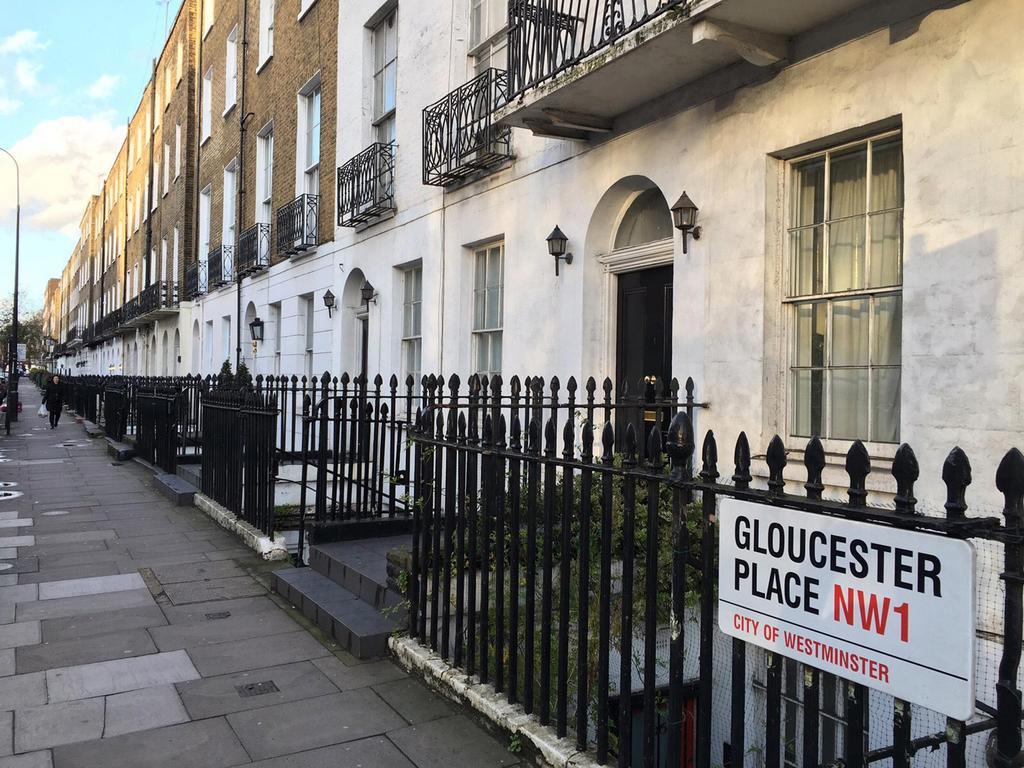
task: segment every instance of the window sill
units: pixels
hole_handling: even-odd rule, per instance
[[[301,9],[297,17],[297,21],[302,21],[303,19],[317,3],[317,0],[311,0],[305,8]]]
[[[237,99],[236,101],[227,106],[222,113],[222,117],[226,119],[231,112],[236,108],[237,104]]]
[[[273,59],[273,55],[272,53],[260,62],[255,71],[255,74],[259,75],[264,69]]]
[[[210,140],[212,136],[212,132],[211,134],[208,134],[201,139],[200,143],[200,147],[202,147],[207,144]]]

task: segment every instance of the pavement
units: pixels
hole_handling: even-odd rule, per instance
[[[28,380],[20,390],[25,410],[7,438],[0,431],[0,484],[14,481],[17,498],[0,499],[0,768],[224,768],[249,764],[263,768],[485,768],[523,765],[517,756],[447,701],[387,659],[360,662],[337,648],[282,599],[268,591],[269,571],[282,565],[266,563],[194,508],[172,506],[153,486],[153,473],[134,462],[118,463],[107,454],[105,439],[91,439],[67,412],[56,431],[35,415],[40,395]]]

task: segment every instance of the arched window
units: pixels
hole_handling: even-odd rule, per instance
[[[664,196],[658,188],[650,188],[638,194],[630,204],[616,232],[614,247],[618,249],[632,247],[672,237],[672,222],[670,209]]]

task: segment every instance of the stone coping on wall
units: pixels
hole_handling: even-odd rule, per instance
[[[287,560],[289,556],[284,539],[280,534],[272,539],[258,529],[237,517],[234,513],[200,492],[196,492],[193,501],[194,505],[224,529],[236,534],[246,546],[258,553],[264,559],[270,561]]]

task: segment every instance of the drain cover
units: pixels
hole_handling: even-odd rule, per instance
[[[230,611],[225,611],[221,612],[217,612],[209,613],[205,614],[205,618],[209,620],[214,620],[225,619],[231,616]]]
[[[250,697],[279,692],[279,690],[273,681],[262,681],[245,685],[237,686],[236,689],[241,697]]]
[[[23,495],[20,491],[0,491],[0,501],[9,500],[17,498]]]

